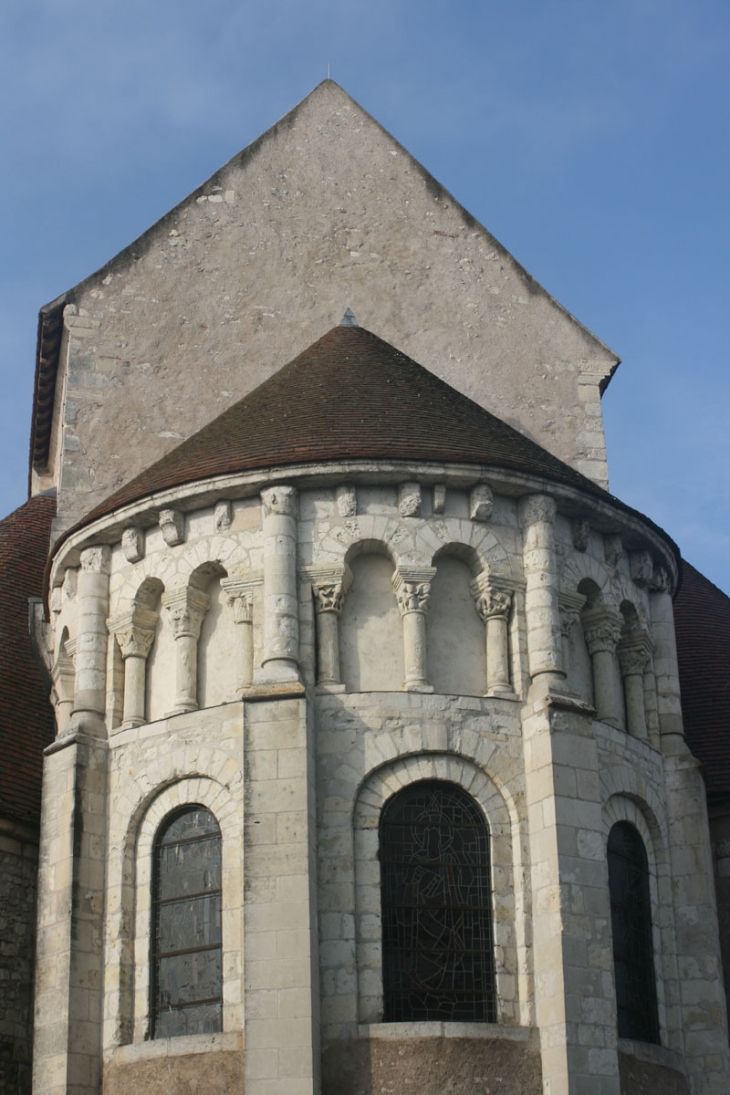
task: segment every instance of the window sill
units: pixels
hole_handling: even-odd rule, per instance
[[[159,1039],[117,1047],[113,1056],[116,1063],[123,1063],[160,1058],[205,1053],[212,1051],[242,1050],[243,1046],[243,1032],[234,1031],[174,1037],[175,1038]]]
[[[530,1042],[537,1032],[533,1028],[517,1026],[506,1026],[489,1023],[423,1021],[415,1022],[358,1024],[358,1037],[374,1040],[399,1040],[419,1038],[451,1038],[491,1040],[497,1039],[521,1042]]]
[[[639,1060],[668,1067],[686,1076],[686,1065],[682,1055],[672,1050],[656,1044],[623,1038],[618,1038],[618,1050]]]

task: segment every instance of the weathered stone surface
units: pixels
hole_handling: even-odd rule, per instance
[[[322,1095],[377,1095],[401,1092],[417,1095],[472,1095],[477,1091],[494,1091],[506,1095],[541,1095],[543,1088],[539,1053],[534,1047],[506,1039],[432,1038],[405,1038],[384,1040],[364,1038],[333,1043],[325,1048],[322,1060]]]
[[[0,983],[2,987],[2,1005],[0,1009],[0,1091],[15,1095],[31,1095],[31,1077],[33,960],[35,947],[35,902],[36,896],[37,844],[0,829],[0,966]]]
[[[344,302],[350,302],[360,324],[388,341],[506,421],[598,481],[607,482],[599,385],[614,369],[617,357],[561,308],[441,186],[333,82],[325,82],[270,132],[239,154],[142,237],[76,290],[74,314],[67,316],[68,360],[60,364],[59,385],[67,373],[67,404],[73,403],[78,450],[62,452],[62,467],[37,480],[42,488],[61,478],[60,524],[65,526],[245,394],[339,322]],[[419,285],[403,309],[403,286]]]
[[[640,1059],[630,1054],[619,1051],[619,1068],[621,1084],[621,1095],[690,1095],[690,1088],[687,1078],[679,1072],[665,1065]]]
[[[188,1054],[176,1056],[167,1056],[146,1060],[107,1063],[104,1070],[102,1095],[138,1095],[143,1091],[148,1095],[198,1095],[204,1092],[208,1095],[227,1095],[235,1091],[243,1092],[244,1051],[217,1050],[213,1053]]]

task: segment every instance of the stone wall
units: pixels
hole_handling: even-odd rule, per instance
[[[0,1013],[0,1091],[9,1095],[30,1095],[31,1087],[33,963],[35,947],[36,883],[38,853],[37,835],[21,826],[0,819],[0,979],[2,1002]]]
[[[390,1025],[355,1039],[347,1039],[328,1045],[323,1056],[322,1095],[445,1095],[473,1095],[480,1093],[498,1092],[502,1095],[543,1095],[539,1047],[528,1031],[505,1032],[502,1036],[492,1033],[486,1038],[482,1030],[470,1037],[463,1024],[432,1024],[441,1027],[441,1034],[430,1034],[412,1029],[426,1024]]]
[[[396,347],[584,473],[605,485],[607,473],[599,388],[615,367],[618,358],[552,299],[464,209],[334,83],[322,84],[287,118],[233,160],[130,247],[71,293],[56,392],[56,445],[47,472],[36,476],[37,489],[59,482],[58,528],[67,527],[116,489],[231,405],[338,323],[349,305],[361,324]]]

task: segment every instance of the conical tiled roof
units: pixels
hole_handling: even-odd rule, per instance
[[[683,564],[682,585],[674,605],[674,613],[683,717],[687,741],[694,754],[703,763],[708,795],[713,796],[730,794],[730,599],[685,560]]]
[[[305,463],[360,459],[481,464],[536,475],[606,498],[601,488],[375,335],[358,326],[342,325],[335,327],[260,386],[108,498],[83,520],[83,525],[122,506],[167,489],[226,474]]]
[[[47,687],[33,653],[29,624],[29,597],[39,597],[42,592],[44,565],[48,551],[51,525],[56,509],[55,497],[37,495],[0,522],[0,816],[36,825],[40,809],[42,750],[53,740],[54,730],[53,712],[47,697]]]

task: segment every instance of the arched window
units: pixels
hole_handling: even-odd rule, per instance
[[[634,826],[627,822],[618,822],[611,829],[608,842],[608,865],[611,906],[618,1036],[653,1043],[659,1043],[657,1003],[653,956],[652,925],[647,854],[642,839]]]
[[[380,857],[382,902],[384,1021],[389,1022],[430,1020],[496,1022],[488,831],[475,800],[454,784],[426,780],[405,788],[389,800],[382,812],[380,824]]]
[[[221,832],[213,815],[202,806],[192,804],[172,814],[162,824],[155,839],[154,856],[153,928],[151,947],[151,1037],[156,1038],[220,1031],[222,1027],[221,924]]]

